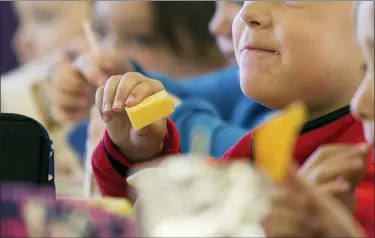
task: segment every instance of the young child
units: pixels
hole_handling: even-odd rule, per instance
[[[54,53],[58,49],[65,47],[67,43],[76,37],[82,35],[82,28],[80,23],[89,18],[91,13],[92,5],[90,2],[79,1],[75,2],[32,1],[22,1],[14,2],[19,20],[19,25],[14,40],[14,48],[21,63],[24,63],[32,59],[36,59],[49,54]]]
[[[356,38],[363,53],[365,60],[365,64],[363,68],[363,73],[364,77],[361,84],[352,100],[351,105],[353,115],[363,122],[364,132],[368,144],[374,145],[374,1],[358,1],[356,4],[355,12]]]
[[[236,1],[216,1],[216,11],[210,22],[210,32],[215,38],[220,49],[227,58],[233,65],[213,73],[207,74],[194,78],[188,78],[178,81],[159,74],[151,74],[146,72],[138,65],[134,63],[134,69],[138,72],[150,78],[156,79],[162,82],[167,91],[181,100],[177,110],[171,116],[180,134],[180,148],[182,153],[191,152],[196,152],[210,155],[218,159],[243,136],[250,130],[260,124],[270,112],[271,110],[253,100],[249,100],[241,91],[238,74],[238,66],[235,61],[232,34],[232,26],[234,18],[240,10],[244,2]],[[226,94],[226,100],[221,100],[222,94]]]
[[[108,38],[114,39],[116,31],[123,28],[123,34],[132,36],[134,30],[126,26],[131,23],[120,26],[116,25],[114,18],[129,21],[134,17],[142,19],[142,24],[146,25],[147,19],[141,18],[144,14],[135,16],[123,13],[129,11],[128,3],[100,2],[95,8],[95,13],[93,21],[94,30],[100,36],[99,40],[104,46],[134,57],[139,64],[134,62],[133,66],[135,70],[151,78],[160,80],[165,86],[167,91],[183,101],[172,117],[181,134],[181,152],[186,152],[197,149],[196,144],[203,144],[194,138],[206,137],[207,144],[202,146],[206,153],[218,158],[238,140],[252,128],[261,122],[270,110],[243,95],[240,88],[238,76],[238,66],[234,65],[229,68],[225,68],[213,73],[204,74],[199,76],[179,79],[170,71],[162,67],[158,68],[164,61],[158,60],[158,64],[153,64],[155,58],[159,58],[159,51],[147,43],[144,47],[154,52],[155,56],[149,52],[144,55],[134,41],[130,41],[120,38],[115,39],[124,43],[110,45]],[[226,54],[233,55],[232,31],[231,26],[234,18],[241,6],[239,2],[231,1],[227,2],[217,1],[215,14],[210,23],[210,31],[215,37],[221,50]],[[86,115],[92,102],[92,97],[87,96],[85,100],[69,100],[70,96],[65,94],[65,101],[56,96],[61,94],[62,89],[58,83],[60,81],[66,85],[70,84],[70,80],[63,80],[63,78],[74,79],[78,77],[69,74],[69,69],[65,69],[55,75],[56,83],[52,88],[56,99],[54,109],[57,118],[76,121]],[[90,124],[88,127],[89,139],[95,147],[104,131],[100,117],[94,111],[90,117]],[[97,70],[97,66],[84,65],[84,69],[78,68],[82,71],[91,71],[85,75],[94,75],[97,79],[102,77],[94,73],[102,70]],[[177,60],[174,67],[192,67],[186,65],[188,61],[180,66]],[[226,91],[226,100],[220,100],[224,87]],[[68,106],[72,108],[78,108],[74,112],[63,109]],[[130,6],[143,9],[143,4],[134,4]],[[149,31],[143,30],[141,35],[152,35]],[[148,71],[164,72],[168,77]],[[200,28],[207,27],[208,23],[201,22]],[[108,29],[104,35],[100,32],[104,29]],[[70,90],[74,90],[75,86],[69,85]],[[63,71],[71,76],[63,76]],[[195,73],[200,74],[199,69]],[[77,89],[83,90],[83,86]],[[123,14],[120,15],[120,8]],[[82,101],[86,103],[82,106]],[[193,39],[197,37],[193,35]]]
[[[249,97],[258,101],[272,109],[281,109],[295,100],[302,100],[308,107],[311,119],[304,127],[299,135],[294,154],[295,160],[302,166],[310,156],[320,155],[316,162],[330,161],[331,167],[335,169],[336,175],[324,176],[317,180],[317,186],[344,180],[347,184],[346,193],[355,192],[355,216],[364,227],[369,235],[373,234],[374,213],[366,208],[374,203],[373,188],[374,170],[372,155],[368,155],[368,148],[363,146],[364,138],[361,124],[350,114],[348,105],[360,82],[362,57],[352,38],[352,22],[350,16],[353,2],[317,2],[295,1],[272,2],[266,1],[246,1],[234,23],[234,41],[236,56],[240,69],[240,79],[243,92]],[[96,180],[102,194],[116,196],[128,196],[128,188],[124,181],[128,169],[138,163],[148,161],[161,155],[175,154],[179,152],[179,142],[177,130],[171,120],[161,120],[140,131],[136,131],[132,128],[127,116],[123,111],[123,107],[136,105],[144,98],[164,89],[163,84],[137,74],[129,73],[123,76],[114,76],[107,81],[106,85],[98,90],[96,100],[98,109],[106,124],[107,131],[104,136],[103,143],[99,144],[93,156],[93,169]],[[250,161],[251,141],[250,133],[245,136],[223,156],[223,160],[235,160],[239,158]],[[321,166],[315,168],[317,172],[328,167]]]
[[[193,76],[198,74],[211,72],[226,65],[226,60],[217,47],[214,38],[209,34],[207,25],[214,10],[213,2],[138,2],[100,1],[95,4],[93,13],[92,24],[94,32],[98,37],[98,46],[102,52],[101,56],[93,55],[91,51],[77,59],[79,67],[86,79],[96,86],[106,80],[110,75],[127,72],[130,68],[128,61],[129,56],[142,63],[146,70],[167,74],[175,78]],[[73,82],[83,81],[76,74],[76,65],[71,62],[60,65],[53,75],[55,84],[50,89],[62,97],[52,97],[56,119],[60,121],[77,121],[87,116],[92,104],[93,93],[87,94],[79,93],[85,97],[78,100],[71,96],[72,92],[82,91],[85,87]],[[67,93],[61,92],[63,87],[58,84],[61,80],[69,89]],[[169,21],[173,21],[176,27],[170,27]],[[191,21],[200,23],[192,25]],[[73,80],[63,80],[69,77]],[[118,66],[113,69],[113,64]],[[175,11],[169,11],[171,7]],[[108,64],[112,67],[104,67]],[[191,19],[192,14],[195,18]],[[180,35],[184,35],[183,39]]]
[[[56,185],[58,194],[76,193],[73,188],[77,188],[77,182],[73,180],[75,174],[82,174],[82,169],[75,152],[71,146],[67,141],[67,137],[72,125],[57,123],[50,115],[51,106],[48,96],[47,83],[48,85],[48,72],[51,65],[60,59],[60,56],[70,56],[70,51],[79,52],[84,51],[86,44],[81,44],[83,33],[82,24],[85,19],[89,18],[91,13],[92,3],[88,2],[54,2],[24,1],[14,3],[19,17],[19,25],[14,42],[15,49],[20,60],[24,65],[5,75],[2,75],[1,96],[1,112],[18,113],[31,117],[42,123],[48,131],[53,141],[53,148],[55,152]]]

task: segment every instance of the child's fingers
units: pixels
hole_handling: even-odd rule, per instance
[[[112,110],[114,100],[117,89],[118,86],[121,80],[122,76],[114,76],[110,77],[105,85],[104,89],[103,100],[103,104],[102,108],[103,114],[106,114],[111,112]]]
[[[328,145],[322,146],[311,155],[307,161],[306,161],[301,169],[301,171],[311,168],[315,167],[323,161],[324,161],[328,158],[335,157],[340,155],[342,156],[347,155],[355,156],[353,155],[363,154],[367,153],[368,149],[368,148],[365,144],[351,145],[347,145],[341,144],[343,145]]]
[[[99,55],[100,53],[100,44],[98,39],[96,35],[92,29],[92,26],[90,21],[86,20],[85,22],[84,20],[83,26],[84,32],[87,39],[90,47],[90,51],[95,55]]]
[[[288,166],[288,172],[286,180],[285,179],[284,184],[290,188],[292,188],[296,191],[298,191],[302,190],[302,191],[306,190],[306,186],[305,182],[298,174],[299,170],[298,169],[298,165],[292,160]]]
[[[337,179],[332,181],[331,181],[321,185],[317,187],[317,191],[321,192],[319,193],[330,194],[338,194],[348,192],[351,188],[351,187],[350,183],[344,180],[341,180]]]
[[[131,91],[129,96],[126,102],[126,106],[131,106],[129,107],[136,105],[144,99],[149,96],[153,95],[154,93],[152,87],[149,82],[142,82],[138,84],[131,90]]]
[[[310,206],[309,201],[309,197],[298,189],[295,189],[288,184],[283,184],[283,185],[278,188],[280,189],[275,190],[273,196],[271,196],[271,201],[273,205],[278,206],[285,206],[290,208],[297,207],[306,209]]]
[[[55,66],[55,68],[54,72],[51,76],[51,77],[54,87],[60,90],[70,91],[74,91],[82,90],[82,89],[85,85],[81,77],[76,70],[76,69],[72,63],[62,63],[60,64]]]
[[[265,231],[268,237],[305,237],[310,236],[307,234],[315,234],[320,224],[314,220],[308,212],[304,211],[300,209],[291,209],[287,207],[283,206],[275,206],[267,217],[263,220],[262,224]]]
[[[79,72],[89,84],[97,86],[101,86],[106,81],[108,77],[102,70],[97,62],[93,57],[92,54],[83,54],[85,55],[80,55],[74,62],[75,67],[76,67]]]
[[[334,180],[339,177],[350,178],[354,174],[359,172],[363,170],[366,165],[366,163],[362,157],[358,156],[353,157],[349,156],[339,157],[338,157],[324,161],[321,166],[317,167],[311,171],[309,180],[313,181],[314,184],[323,184],[328,182]]]
[[[136,86],[145,80],[144,76],[137,73],[126,73],[121,79],[117,88],[114,100],[113,106],[113,110],[117,111],[124,110],[125,105],[126,107],[126,102],[132,100],[132,98],[128,98],[130,94]]]
[[[126,106],[130,107],[136,105],[141,102],[141,101],[147,97],[152,95],[163,90],[164,90],[164,88],[162,84],[158,81],[152,80],[148,80],[146,81],[140,82],[139,84],[134,87],[129,96],[126,102]]]
[[[97,109],[98,112],[101,118],[103,118],[103,110],[102,112],[103,104],[104,90],[104,86],[100,86],[97,90],[95,96],[95,102]]]
[[[368,146],[364,144],[359,144],[357,145],[332,145],[320,147],[319,149],[315,151],[303,165],[299,170],[298,173],[300,176],[304,176],[305,173],[308,173],[308,171],[316,167],[321,165],[321,163],[323,163],[334,158],[343,157],[353,157],[362,155],[366,154],[368,150]]]
[[[85,96],[74,96],[64,93],[60,91],[56,91],[51,101],[53,105],[57,105],[60,107],[67,107],[84,108],[88,107],[91,103],[90,99],[89,101]]]

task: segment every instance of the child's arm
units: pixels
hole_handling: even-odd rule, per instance
[[[97,145],[92,157],[92,162],[93,174],[98,186],[100,192],[103,196],[122,197],[130,198],[129,189],[126,180],[130,169],[136,167],[137,164],[130,162],[121,154],[119,152],[106,131],[102,141],[102,142]],[[168,120],[167,125],[167,132],[163,141],[164,147],[162,155],[170,155],[179,153],[179,137],[177,129],[171,120]]]
[[[375,224],[374,219],[374,203],[375,205],[374,196],[374,164],[373,160],[374,156],[374,152],[373,149],[367,159],[367,170],[366,175],[364,179],[357,188],[355,192],[356,197],[355,206],[355,213],[354,211],[355,216],[364,228],[369,238],[374,238],[374,228]]]
[[[233,110],[243,94],[240,87],[238,72],[238,66],[232,66],[228,68],[221,69],[215,72],[207,74],[194,78],[188,78],[180,80],[175,80],[167,77],[167,76],[159,74],[154,74],[144,71],[140,65],[133,61],[132,60],[133,69],[149,78],[159,80],[164,86],[169,93],[183,100],[198,98],[206,100],[213,106],[224,120],[230,120],[233,114]]]

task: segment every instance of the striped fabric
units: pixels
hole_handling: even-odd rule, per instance
[[[28,186],[23,186],[9,185],[1,184],[0,203],[0,237],[5,237],[9,238],[18,237],[102,237],[135,237],[135,226],[133,221],[122,216],[107,212],[101,208],[90,205],[84,201],[79,201],[64,199],[55,200],[53,188],[39,188]]]

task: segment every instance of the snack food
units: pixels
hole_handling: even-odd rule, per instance
[[[303,124],[307,118],[307,114],[305,106],[301,103],[297,102],[292,104],[286,108],[286,110],[276,115],[266,122],[259,128],[256,131],[253,138],[253,144],[254,148],[252,148],[254,152],[256,167],[272,179],[278,181],[283,180],[287,173],[287,169],[289,162],[292,158],[295,144],[297,136]]]
[[[139,130],[157,121],[167,117],[173,113],[174,107],[174,101],[165,90],[164,90],[146,98],[141,102],[137,105],[132,107],[126,107],[125,109],[131,122],[131,123],[136,130]]]

